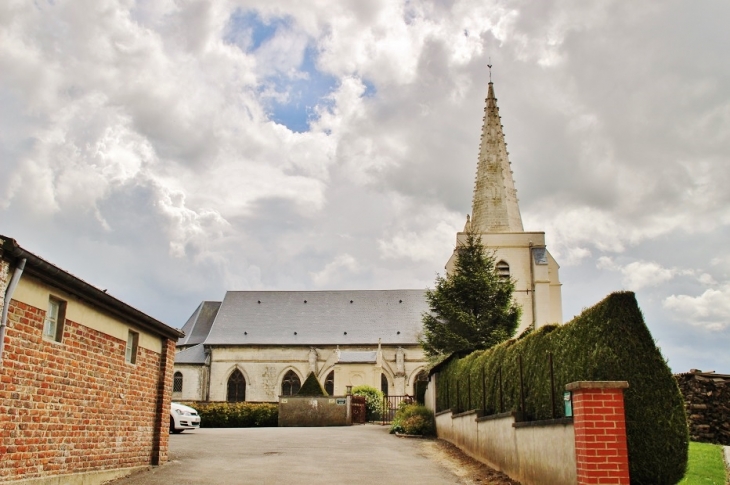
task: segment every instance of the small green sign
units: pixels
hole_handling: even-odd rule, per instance
[[[572,392],[568,391],[565,391],[563,395],[564,401],[564,405],[565,417],[571,417],[573,416],[572,405]]]
[[[346,398],[337,398],[336,400],[336,404],[339,405],[345,405],[346,403]]]

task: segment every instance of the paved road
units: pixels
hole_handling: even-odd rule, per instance
[[[269,428],[203,429],[170,436],[170,462],[162,467],[154,468],[114,482],[114,485],[259,484],[309,484],[322,485],[350,483],[355,484],[403,484],[436,485],[461,483],[458,477],[433,460],[425,456],[423,440],[398,438],[388,434],[387,428],[375,425],[361,425],[348,427],[306,428]]]

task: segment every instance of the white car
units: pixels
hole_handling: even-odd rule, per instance
[[[200,417],[195,409],[178,403],[172,402],[171,404],[170,421],[170,432],[175,433],[180,433],[187,429],[196,429],[200,427]]]

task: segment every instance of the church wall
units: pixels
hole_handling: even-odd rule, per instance
[[[310,347],[302,346],[233,346],[229,347],[212,347],[211,352],[209,401],[225,401],[227,397],[227,381],[234,369],[239,369],[244,375],[246,382],[246,401],[265,402],[274,402],[278,400],[284,375],[290,370],[295,370],[302,383],[310,371]],[[400,371],[396,360],[397,346],[382,346],[382,360],[374,364],[368,363],[338,363],[337,346],[316,347],[316,374],[322,385],[330,371],[335,370],[335,395],[345,395],[347,385],[355,386],[365,384],[381,389],[381,372],[387,376],[389,384],[389,395],[413,394],[413,384],[416,374],[425,368],[426,360],[422,350],[419,345],[404,346],[404,358]],[[371,346],[339,346],[340,351],[377,351],[377,345]],[[182,364],[174,369],[188,372]],[[186,391],[184,383],[183,396]]]
[[[204,365],[188,364],[175,364],[174,369],[175,372],[181,372],[183,376],[183,387],[182,392],[172,392],[172,401],[205,401],[204,373],[206,369]]]
[[[562,323],[561,287],[558,277],[558,265],[549,253],[547,253],[548,264],[532,264],[532,247],[545,247],[545,234],[541,232],[524,232],[522,233],[488,233],[480,235],[483,246],[494,254],[495,262],[505,261],[510,266],[510,275],[515,284],[514,300],[522,309],[521,319],[516,335],[520,334],[534,321],[538,327],[550,323]],[[447,273],[453,272],[455,263],[455,252],[446,265]],[[457,244],[466,243],[466,233],[460,232],[457,236]]]
[[[559,265],[548,251],[548,266],[550,285],[550,314],[549,323],[563,323],[562,304],[562,286],[559,280]]]

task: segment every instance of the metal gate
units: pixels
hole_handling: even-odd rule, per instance
[[[351,396],[351,401],[352,423],[355,424],[364,424],[366,421],[366,400],[365,396],[356,396]]]
[[[381,416],[382,424],[384,425],[389,424],[393,421],[395,414],[402,403],[415,403],[415,398],[407,395],[403,395],[401,396],[384,396]]]

